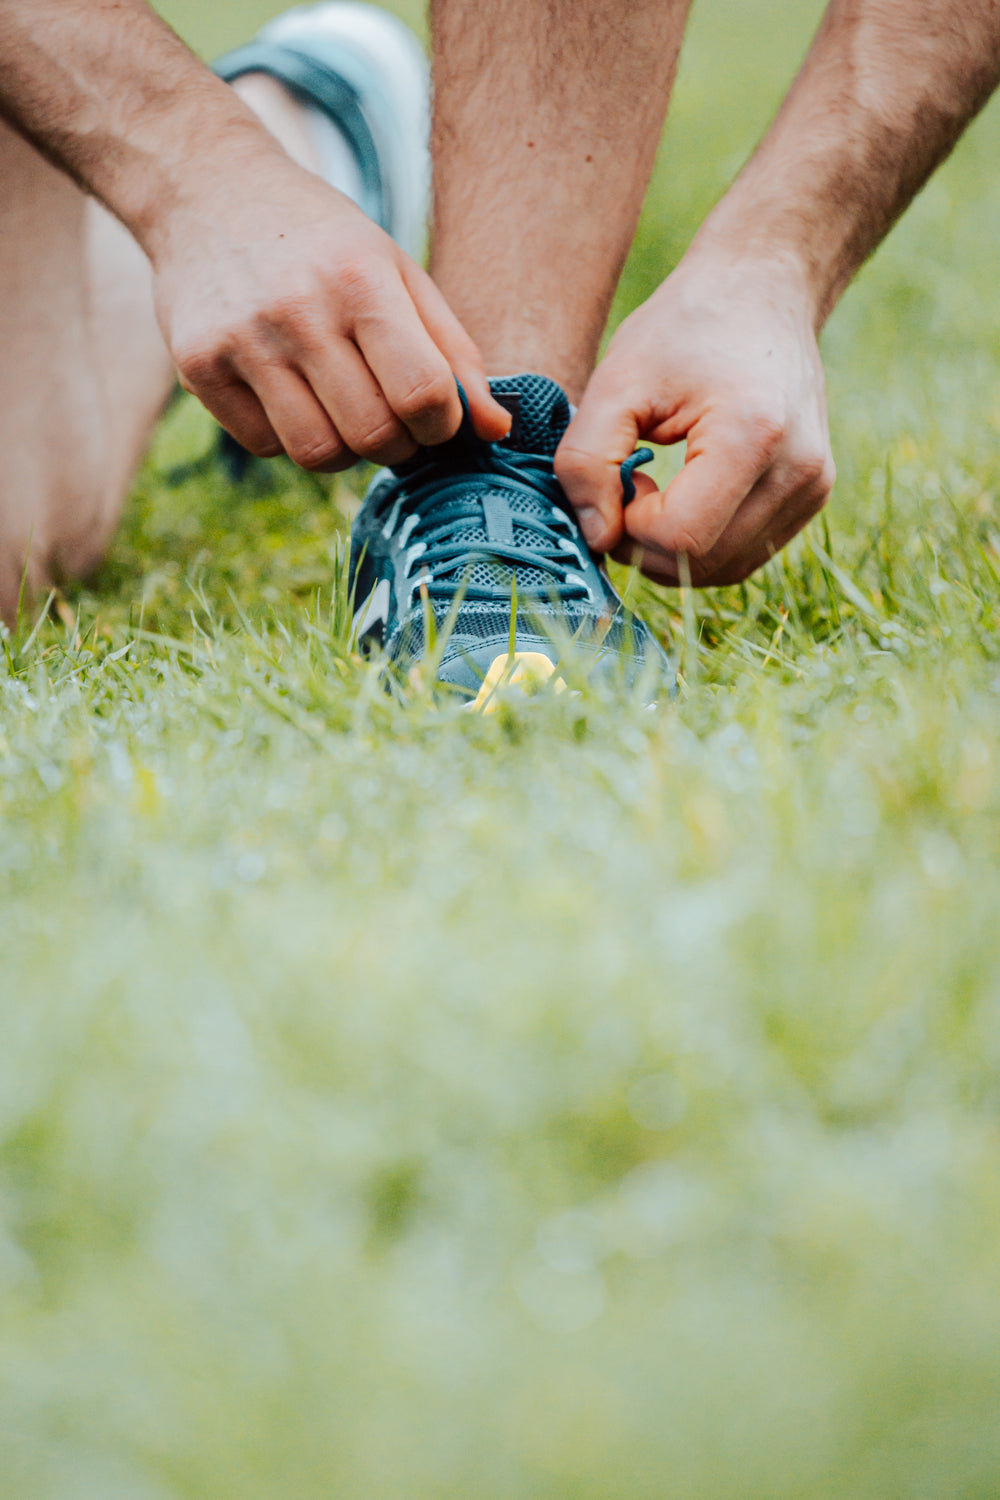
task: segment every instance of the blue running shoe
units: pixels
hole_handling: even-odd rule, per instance
[[[477,438],[467,412],[459,433],[448,442],[424,450],[408,464],[378,473],[352,526],[351,558],[356,634],[362,649],[382,649],[403,675],[432,652],[436,639],[446,635],[436,666],[436,678],[483,707],[505,683],[530,687],[555,674],[637,677],[644,667],[664,687],[673,683],[668,659],[646,625],[626,609],[601,566],[589,552],[571,506],[554,474],[553,457],[572,414],[565,394],[555,382],[535,374],[491,380],[493,394],[514,416],[511,433],[499,444]],[[642,449],[622,465],[625,499],[633,497],[632,469],[652,454]]]

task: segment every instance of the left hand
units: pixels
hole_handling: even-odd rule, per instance
[[[677,561],[686,554],[691,581],[701,586],[741,582],[779,550],[818,512],[830,494],[835,474],[827,427],[824,377],[815,334],[816,315],[805,280],[786,264],[768,264],[721,252],[716,245],[709,253],[693,250],[656,292],[619,327],[556,454],[555,467],[591,547],[638,565],[655,580],[672,585],[685,581]],[[635,473],[636,499],[623,509],[619,466],[641,440],[664,444],[687,440],[685,466],[662,493],[648,475]]]

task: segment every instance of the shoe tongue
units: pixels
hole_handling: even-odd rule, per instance
[[[557,383],[541,375],[527,373],[506,377],[491,378],[490,387],[494,398],[513,415],[512,430],[499,446],[522,452],[552,458],[570,421],[571,412],[568,398]]]

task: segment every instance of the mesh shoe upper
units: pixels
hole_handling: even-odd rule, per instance
[[[474,695],[493,661],[510,650],[512,597],[516,594],[515,650],[539,652],[556,664],[570,655],[606,669],[617,661],[633,672],[646,659],[666,668],[666,660],[647,627],[628,612],[589,552],[566,497],[554,475],[552,459],[571,416],[567,398],[558,385],[539,375],[521,375],[490,382],[495,398],[513,414],[511,433],[499,444],[478,440],[467,416],[455,439],[422,452],[413,462],[376,476],[351,532],[358,634],[361,641],[384,646],[390,658],[405,668],[425,654],[426,620],[432,615],[436,634],[451,621],[438,676]]]

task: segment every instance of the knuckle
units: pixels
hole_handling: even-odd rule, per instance
[[[696,560],[704,559],[710,551],[711,541],[708,537],[699,533],[693,526],[681,526],[675,531],[671,544],[670,550],[679,553],[684,553],[689,559]]]
[[[747,420],[747,430],[749,439],[758,453],[764,458],[770,458],[776,453],[786,435],[786,426],[784,420],[774,412],[761,410],[750,414]]]
[[[371,311],[373,304],[378,301],[381,287],[380,279],[365,262],[354,260],[340,262],[336,270],[335,281],[337,291],[342,301],[357,314],[363,314]]]
[[[231,379],[227,362],[217,345],[204,343],[189,343],[174,350],[174,358],[183,388],[193,393],[218,389],[230,383]]]
[[[234,434],[239,442],[252,454],[257,458],[268,459],[279,456],[284,450],[279,440],[274,435],[254,434],[242,436]]]
[[[443,374],[433,374],[415,382],[394,400],[393,405],[398,416],[406,423],[427,413],[443,411],[450,403],[455,387],[450,377]]]
[[[316,299],[300,293],[289,292],[269,302],[267,308],[258,315],[255,343],[270,343],[270,335],[279,334],[283,340],[291,339],[295,344],[308,343],[315,324]]]
[[[381,422],[364,430],[357,438],[352,438],[351,444],[353,451],[364,457],[377,457],[390,446],[406,436],[399,424],[394,418],[387,418]]]
[[[793,488],[819,491],[824,488],[824,478],[826,471],[825,456],[820,452],[812,452],[801,456],[793,465],[790,472],[790,477]]]
[[[335,463],[340,459],[344,452],[344,444],[333,435],[325,435],[288,446],[287,450],[289,455],[298,466],[307,470],[320,469]]]
[[[822,459],[812,468],[800,490],[801,508],[804,519],[803,524],[821,511],[829,500],[835,479],[835,469],[832,459],[828,458]]]

